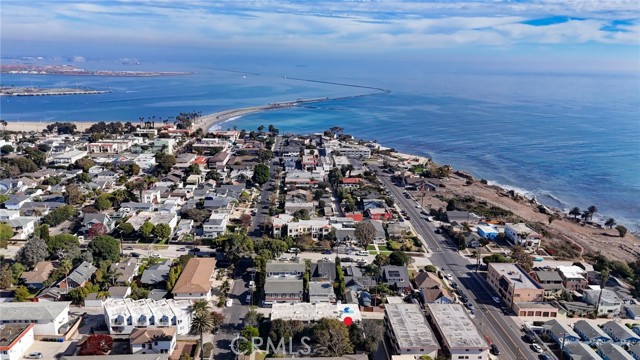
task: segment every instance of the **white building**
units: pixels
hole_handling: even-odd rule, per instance
[[[385,327],[391,343],[393,354],[397,355],[414,354],[427,355],[435,359],[440,348],[439,344],[427,322],[419,305],[402,303],[394,304],[389,303],[385,305]]]
[[[203,223],[203,237],[216,237],[225,233],[229,218],[229,213],[212,213],[210,217],[207,221]]]
[[[191,302],[184,300],[164,300],[156,301],[149,299],[133,300],[129,299],[119,300],[110,299],[104,303],[104,311],[105,321],[108,325],[110,333],[115,334],[131,334],[136,327],[151,327],[168,328],[175,327],[178,335],[185,335],[189,333],[191,322]]]
[[[309,303],[336,303],[336,297],[332,283],[329,281],[316,281],[312,282],[309,282]]]
[[[171,354],[176,346],[176,327],[168,327],[166,328],[137,328],[133,330],[129,338],[132,354]]]
[[[288,223],[287,228],[287,235],[295,238],[296,237],[308,234],[314,239],[320,239],[331,233],[332,227],[327,219],[311,219],[309,220],[300,220],[297,222],[292,222]]]
[[[63,335],[61,332],[61,327],[69,322],[69,307],[71,302],[13,302],[9,303],[0,303],[0,324],[23,323],[32,323],[34,326],[33,331],[35,336],[56,336]]]
[[[355,324],[363,320],[357,304],[341,304],[319,303],[313,304],[299,302],[301,303],[273,303],[271,311],[271,321],[279,319],[287,321],[290,320],[297,320],[305,323],[316,322],[323,318],[333,318],[342,321],[349,316]]]
[[[73,164],[78,160],[88,155],[86,154],[89,154],[85,151],[74,150],[74,151],[65,152],[65,153],[58,155],[53,158],[53,161],[55,165],[68,165]]]
[[[598,310],[598,315],[616,316],[620,313],[623,302],[617,295],[614,291],[603,289],[602,291],[602,295],[600,298],[601,290],[583,290],[583,301],[587,303],[595,306]],[[600,305],[598,306],[598,299],[600,299]]]
[[[505,229],[505,235],[512,243],[521,245],[525,248],[530,249],[537,249],[540,245],[541,240],[542,236],[534,230],[528,227],[526,224],[522,223],[515,224],[507,223]]]
[[[479,360],[489,360],[489,346],[485,338],[481,335],[476,327],[469,317],[463,305],[459,304],[434,304],[427,304],[431,324],[434,325],[434,329],[440,334],[444,345],[450,354],[450,360],[476,359]]]
[[[211,292],[215,271],[216,259],[212,258],[190,258],[172,290],[173,298],[184,300],[211,300]]]
[[[0,325],[0,360],[15,360],[22,359],[23,354],[25,354],[34,341],[34,324],[6,324],[4,325]]]
[[[87,151],[90,153],[120,153],[129,149],[133,145],[133,141],[129,140],[121,139],[116,140],[108,140],[91,143],[87,145]]]

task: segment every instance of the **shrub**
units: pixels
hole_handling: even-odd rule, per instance
[[[204,343],[203,350],[205,358],[209,358],[213,352],[214,345],[210,342]]]

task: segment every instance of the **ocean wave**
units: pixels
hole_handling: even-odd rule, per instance
[[[495,181],[488,181],[487,183],[490,185],[497,186],[506,190],[514,191],[516,193],[528,199],[534,199],[541,204],[563,211],[568,211],[569,204],[559,198],[558,196],[547,190],[541,189],[530,190],[510,185],[502,184]]]

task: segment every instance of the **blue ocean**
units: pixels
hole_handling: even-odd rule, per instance
[[[477,177],[527,194],[552,207],[560,208],[598,206],[600,218],[612,217],[634,230],[640,229],[640,78],[636,74],[566,73],[460,69],[434,69],[416,64],[391,67],[384,65],[343,68],[334,64],[278,66],[261,65],[252,67],[237,64],[233,70],[195,66],[193,75],[168,77],[142,78],[77,77],[46,75],[2,75],[2,86],[81,87],[110,90],[109,94],[54,97],[2,98],[0,114],[6,121],[138,121],[139,117],[155,116],[158,121],[192,109],[206,114],[227,109],[302,98],[346,96],[377,93],[373,95],[313,104],[301,107],[248,115],[222,125],[223,128],[254,129],[260,125],[273,124],[284,132],[307,133],[321,131],[337,125],[345,128],[345,132],[406,152],[431,157],[437,162],[468,171]],[[383,88],[391,91],[387,93],[350,86],[294,80],[293,77]],[[180,71],[185,69],[166,66],[157,70]]]

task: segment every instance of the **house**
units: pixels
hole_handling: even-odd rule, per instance
[[[215,213],[231,213],[234,207],[234,203],[236,200],[234,197],[218,195],[210,195],[204,197],[204,208],[212,210]]]
[[[354,188],[358,188],[363,180],[362,178],[345,178],[347,177],[340,179],[339,188],[348,188],[346,189]]]
[[[319,219],[301,220],[295,222],[291,222],[287,224],[287,235],[294,238],[304,235],[310,235],[314,239],[321,239],[327,236],[331,232],[332,228],[327,219]]]
[[[565,345],[572,342],[579,342],[581,339],[579,335],[568,325],[564,323],[558,321],[554,319],[554,320],[547,321],[544,325],[544,332],[548,335],[561,347],[564,341]]]
[[[161,195],[159,190],[157,189],[151,189],[149,190],[143,190],[142,193],[141,202],[146,203],[156,204],[160,203],[161,199]]]
[[[403,266],[386,265],[381,267],[382,275],[382,282],[388,286],[392,289],[399,291],[406,292],[410,292],[412,289],[407,268]]]
[[[132,354],[171,354],[176,346],[176,328],[166,327],[168,328],[136,328],[130,333],[129,340]]]
[[[277,262],[271,261],[266,264],[266,278],[302,278],[306,270],[306,267],[304,263],[289,263]]]
[[[410,225],[406,222],[396,222],[392,223],[388,223],[387,230],[389,237],[394,238],[400,238],[404,235],[407,235],[411,233],[411,229]]]
[[[119,285],[123,285],[126,283],[131,283],[135,275],[136,277],[139,266],[138,261],[134,258],[129,258],[128,260],[117,263],[111,265],[111,269],[114,273],[116,278],[114,283]]]
[[[70,151],[54,156],[53,161],[54,165],[65,166],[73,164],[78,160],[86,156],[89,154],[85,151],[73,150],[75,151]]]
[[[474,359],[489,360],[489,345],[485,337],[481,335],[476,326],[469,317],[465,308],[460,304],[427,304],[428,319],[433,328],[438,334],[447,352],[451,355],[451,359]]]
[[[15,234],[14,234],[13,238],[22,240],[27,239],[30,235],[34,233],[36,225],[38,221],[38,217],[31,217],[24,216],[16,218],[6,221],[7,225],[11,227]]]
[[[624,308],[626,317],[629,319],[636,320],[640,320],[640,305],[625,305]]]
[[[454,295],[444,288],[439,278],[435,273],[427,272],[420,272],[414,279],[415,288],[420,291],[420,294],[423,302],[428,303],[453,303],[455,299]]]
[[[104,302],[104,313],[105,321],[111,334],[131,334],[136,327],[159,328],[175,328],[178,335],[187,335],[190,331],[192,302],[187,300],[177,300],[173,299],[156,301],[151,299],[146,299],[136,300],[128,299],[120,300],[110,299]]]
[[[285,212],[291,214],[295,213],[297,211],[302,210],[306,210],[309,214],[313,214],[315,206],[313,202],[299,201],[288,201],[286,202],[285,203]]]
[[[601,360],[600,356],[588,345],[584,343],[572,342],[564,345],[564,352],[568,357],[563,356],[564,359],[573,360]]]
[[[6,222],[6,221],[18,218],[20,215],[20,211],[18,210],[12,210],[0,209],[0,222]]]
[[[603,360],[634,360],[631,354],[624,350],[625,349],[618,345],[610,343],[600,344],[597,348],[597,353],[601,356]]]
[[[100,141],[88,144],[87,145],[87,151],[90,153],[104,153],[117,154],[129,149],[134,143],[130,140],[123,139],[121,140],[116,140]]]
[[[374,220],[378,220],[385,221],[389,220],[393,217],[392,212],[385,208],[370,208],[365,210],[365,213],[370,219]]]
[[[209,219],[203,223],[203,237],[216,237],[225,233],[226,232],[229,216],[229,214],[225,213],[212,213]]]
[[[115,223],[108,214],[94,213],[88,213],[84,214],[82,224],[82,232],[86,233],[90,229],[96,224],[101,224],[106,228],[106,233],[110,233],[113,229]]]
[[[112,299],[116,299],[121,300],[126,298],[130,296],[131,294],[131,288],[128,286],[112,286],[108,288],[109,297]]]
[[[311,268],[311,272],[310,281],[326,281],[333,282],[336,278],[336,264],[333,262],[323,261],[325,262],[320,262],[312,264]]]
[[[211,289],[215,270],[216,260],[212,258],[190,258],[177,281],[172,291],[173,298],[179,300],[183,299],[194,300],[203,299],[209,301],[211,298]]]
[[[447,222],[452,223],[456,223],[461,224],[466,223],[470,225],[473,224],[477,224],[481,218],[475,214],[467,211],[446,211],[445,216]]]
[[[584,289],[588,287],[588,281],[586,278],[586,271],[580,267],[574,265],[570,266],[559,266],[555,269],[560,275],[563,280],[563,285],[567,291],[576,291]]]
[[[20,210],[23,205],[27,202],[31,200],[29,196],[21,195],[13,195],[11,196],[10,196],[8,200],[7,200],[3,203],[5,208],[9,210]]]
[[[151,203],[129,202],[124,202],[120,204],[120,210],[127,213],[132,213],[140,211],[149,212],[153,211],[154,207],[155,206]]]
[[[495,238],[500,234],[494,226],[486,225],[482,225],[482,224],[477,226],[477,233],[482,237],[491,240],[495,240]]]
[[[272,278],[268,277],[265,282],[264,291],[265,298],[263,302],[264,306],[270,306],[276,303],[291,303],[302,302],[304,290],[303,285],[303,279],[279,278]]]
[[[478,234],[474,232],[468,232],[463,232],[462,234],[464,238],[465,247],[468,248],[477,248],[481,246],[481,242],[484,238]]]
[[[583,301],[588,304],[596,306],[598,312],[598,316],[606,315],[607,316],[614,316],[618,315],[621,311],[622,301],[615,292],[605,289],[600,290],[583,290]],[[598,306],[598,301],[600,298],[599,304]]]
[[[432,360],[436,358],[440,347],[436,338],[433,332],[429,326],[420,306],[416,304],[386,304],[384,318],[386,331],[391,344],[393,354],[397,355],[414,354],[431,356]]]
[[[537,249],[540,245],[542,235],[541,235],[523,223],[513,224],[508,222],[505,227],[505,234],[508,240],[515,244],[520,245],[526,249]]]
[[[67,277],[58,284],[58,287],[66,293],[72,289],[85,286],[91,278],[97,269],[97,268],[87,261],[83,261],[80,265],[73,270]]]
[[[351,304],[312,303],[274,303],[271,310],[270,320],[298,321],[304,323],[309,323],[316,322],[324,318],[334,318],[343,321],[346,317],[350,317],[354,323],[358,323],[363,319],[358,307]]]
[[[20,278],[23,283],[28,287],[34,289],[41,289],[45,287],[45,283],[54,269],[53,263],[49,261],[42,261],[37,263],[33,270],[26,272],[22,273]]]
[[[630,347],[629,347],[628,351],[632,356],[635,360],[640,360],[640,343],[636,343],[638,344],[633,345]]]
[[[163,287],[166,283],[171,266],[171,260],[167,260],[166,262],[159,264],[153,265],[146,269],[144,271],[141,276],[140,281],[142,284],[153,287]]]
[[[487,280],[492,289],[497,292],[503,301],[514,309],[514,302],[543,302],[544,291],[543,287],[539,284],[523,269],[518,265],[510,263],[488,263]]]
[[[67,331],[64,327],[69,321],[69,307],[71,302],[12,302],[8,303],[0,303],[0,325],[18,323],[33,323],[33,334],[36,336],[58,336],[62,335]]]
[[[18,323],[16,324],[8,324],[0,325],[0,360],[18,360],[23,358],[23,356],[32,345],[34,341],[34,324],[22,324]]]
[[[606,334],[610,336],[613,341],[620,344],[625,344],[632,345],[640,342],[640,335],[635,333],[630,329],[623,324],[619,322],[614,321],[610,321],[603,324],[602,328]]]
[[[336,303],[336,297],[333,286],[331,281],[314,281],[308,283],[309,301],[311,303],[325,303],[323,302]]]
[[[343,272],[345,280],[345,286],[348,290],[357,292],[370,289],[372,287],[376,286],[376,282],[372,276],[366,275],[363,274],[360,268],[354,265],[347,265],[343,267]]]
[[[554,296],[560,293],[564,290],[563,280],[559,273],[555,271],[535,271],[530,274],[544,289],[544,296],[547,297]]]
[[[583,341],[587,342],[590,346],[598,346],[604,343],[611,341],[611,339],[604,331],[594,324],[584,320],[579,320],[573,324],[573,328]]]

